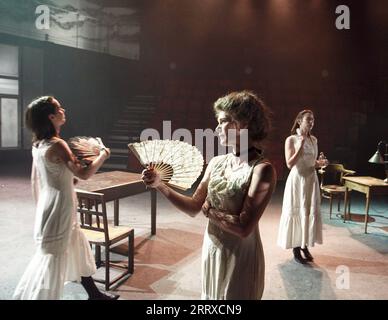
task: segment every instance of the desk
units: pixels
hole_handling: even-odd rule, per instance
[[[353,190],[358,191],[366,195],[365,220],[365,233],[367,233],[367,229],[369,206],[372,195],[379,195],[388,194],[388,185],[383,180],[367,176],[362,176],[358,177],[352,176],[354,177],[343,177],[344,182],[345,186],[345,200],[344,223],[349,212],[349,208],[347,207],[348,201],[348,190]]]
[[[147,189],[141,179],[141,175],[139,174],[121,171],[112,171],[110,172],[97,173],[87,180],[79,181],[74,191],[80,190],[92,192],[96,192],[104,194],[105,202],[114,201],[114,224],[115,226],[119,225],[119,199],[149,191],[150,191],[151,197],[151,234],[156,235],[156,191],[153,189]]]

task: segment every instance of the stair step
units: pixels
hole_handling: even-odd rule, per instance
[[[138,131],[129,131],[128,134],[122,135],[118,135],[115,137],[126,137],[127,140],[132,140],[133,137],[139,137],[140,135]],[[125,139],[123,138],[118,138],[120,139],[116,139],[117,140],[123,141]],[[115,139],[111,139],[111,140],[115,140]]]
[[[127,106],[122,109],[122,110],[126,112],[134,112],[132,113],[141,115],[150,110],[154,111],[155,108],[150,106],[144,107],[137,107],[131,106]]]
[[[111,164],[116,164],[127,165],[128,161],[128,157],[123,158],[115,157],[110,157],[112,158],[108,158],[110,159],[106,161],[106,163]]]
[[[116,164],[104,163],[102,166],[103,169],[114,169],[125,170],[127,169],[127,165],[121,164]]]
[[[128,152],[127,154],[111,153],[110,158],[111,159],[123,159],[127,160],[128,158]]]
[[[126,104],[125,108],[128,109],[139,111],[141,111],[145,109],[155,109],[155,104],[153,103],[135,102],[137,103],[130,103]]]
[[[152,104],[156,103],[159,100],[153,99],[131,99],[127,101],[127,104],[141,103],[145,103]]]
[[[128,123],[122,122],[118,123],[118,122],[114,125],[114,129],[118,129],[121,130],[125,128],[128,129],[130,129],[134,127],[142,127],[142,128],[146,127],[150,124],[148,120],[147,122],[141,123]],[[119,121],[126,121],[126,119],[122,119]]]
[[[151,116],[146,115],[148,116],[141,115],[143,116],[138,115],[134,115],[134,114],[130,112],[126,112],[124,111],[120,116],[120,120],[125,120],[141,122],[147,123],[150,121],[151,117]]]
[[[142,104],[151,104],[151,105],[156,103],[157,102],[156,100],[148,99],[132,99],[126,102],[127,105]]]
[[[116,124],[121,125],[121,129],[125,127],[127,128],[138,127],[146,127],[150,125],[150,121],[149,120],[145,121],[134,121],[131,123],[127,123],[121,122]],[[127,120],[126,118],[122,118],[121,121],[126,120]]]
[[[127,139],[129,140],[124,141],[110,140],[109,139],[104,142],[107,147],[113,148],[117,148],[121,149],[127,147],[128,142],[129,143],[138,142],[140,141],[140,137],[131,137]]]
[[[130,113],[139,116],[149,116],[149,115],[154,113],[155,112],[155,108],[148,107],[138,108],[126,107],[121,110],[125,113]]]
[[[132,117],[137,119],[148,120],[155,112],[152,110],[146,109],[142,111],[134,112],[133,110],[127,109],[123,109],[121,115],[120,113],[120,117]]]
[[[133,112],[135,111],[131,110],[125,109],[120,115],[120,117],[129,117],[129,116],[137,119],[147,121],[154,112],[149,110],[139,111]]]
[[[125,129],[127,130],[133,128],[134,126],[138,126],[136,125],[120,124],[116,124],[114,127],[115,131],[117,128],[117,130],[121,130]],[[143,125],[142,127],[144,127]]]
[[[148,124],[148,121],[144,120],[132,119],[120,119],[116,122],[123,124],[123,123],[131,125],[129,124],[141,124],[143,125]]]
[[[123,141],[124,140],[128,140],[129,138],[129,136],[127,135],[111,135],[110,134],[109,139],[114,141],[115,140]]]
[[[125,124],[115,123],[114,126],[116,129],[122,128],[126,128],[127,130],[128,126]]]
[[[138,139],[140,137],[140,133],[138,131],[136,132],[128,132],[128,134],[120,134],[119,136],[124,136],[128,138],[124,139],[120,139],[112,138],[114,139],[108,138],[108,140],[113,142],[120,143],[127,141],[131,141],[135,140],[132,138]],[[118,135],[112,133],[113,136],[118,136]]]
[[[112,129],[110,133],[112,135],[119,135],[119,136],[123,135],[127,136],[140,135],[138,134],[146,128],[147,127],[141,126],[132,126],[130,127],[128,129],[128,127],[124,129],[124,128],[119,129],[115,128]],[[120,133],[118,134],[115,133]]]
[[[126,142],[120,142],[107,140],[105,144],[107,147],[112,148],[122,149],[126,147],[127,147],[128,143],[130,143],[130,141]]]
[[[128,148],[110,148],[111,152],[111,154],[124,154],[128,155],[128,150],[129,152]]]
[[[137,95],[132,98],[148,99],[155,99],[156,97],[152,95],[153,96],[149,95]]]

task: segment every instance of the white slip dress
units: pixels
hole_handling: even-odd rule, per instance
[[[202,253],[202,299],[211,300],[254,300],[261,299],[264,287],[264,275],[265,267],[263,249],[258,226],[244,239],[223,230],[209,220],[204,237]],[[232,154],[216,157],[209,182],[207,199],[213,208],[237,215],[241,212],[244,200],[246,196],[254,167],[263,158],[246,163],[235,171],[231,170]]]
[[[61,299],[65,282],[70,281],[80,282],[82,277],[92,276],[96,271],[95,261],[90,246],[77,221],[76,210],[77,202],[73,184],[73,173],[62,163],[52,163],[46,157],[46,152],[55,142],[51,140],[43,140],[32,149],[33,161],[38,178],[37,185],[32,187],[38,190],[37,204],[35,221],[34,236],[36,251],[17,286],[13,298],[20,300],[54,300]]]
[[[299,247],[303,248],[307,247],[313,247],[315,243],[322,244],[322,226],[320,210],[320,203],[321,203],[319,183],[315,167],[318,151],[317,139],[313,137],[305,141],[302,152],[296,163],[292,168],[287,179],[284,193],[281,216],[278,234],[278,245],[284,249]],[[296,149],[299,142],[298,135],[293,135],[292,140]]]

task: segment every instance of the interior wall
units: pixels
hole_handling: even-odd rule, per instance
[[[53,95],[57,97],[66,110],[67,121],[62,130],[61,134],[65,139],[76,135],[99,136],[104,137],[128,100],[134,93],[138,92],[139,62],[83,50],[7,35],[0,35],[0,42],[23,47],[20,68],[21,72],[22,100],[23,111],[32,99],[43,94]],[[30,151],[16,150],[2,150],[0,154],[0,163],[8,164],[14,161],[24,161]],[[23,139],[22,146],[25,150],[30,148],[30,136],[27,130],[23,128]]]
[[[62,133],[66,138],[75,135],[103,135],[133,93],[153,94],[159,96],[159,104],[151,126],[160,129],[162,120],[171,120],[173,129],[215,128],[216,124],[212,110],[212,103],[220,96],[234,90],[250,89],[258,93],[273,111],[273,130],[267,143],[266,154],[275,163],[280,180],[289,174],[284,164],[283,145],[297,112],[306,107],[314,109],[316,120],[314,132],[319,141],[319,147],[330,160],[340,162],[362,174],[384,177],[384,170],[366,162],[374,151],[379,140],[388,140],[386,126],[388,122],[388,81],[387,42],[388,6],[386,1],[326,1],[270,0],[250,1],[155,0],[141,2],[140,61],[136,62],[92,52],[9,36],[1,36],[1,41],[42,51],[43,93],[56,95],[66,108],[69,120]],[[341,4],[349,5],[351,17],[351,30],[335,29],[336,6]],[[0,152],[0,159],[14,159],[14,152]],[[28,70],[28,62],[24,63],[23,70]]]
[[[324,152],[330,160],[340,162],[362,174],[373,171],[372,165],[367,162],[378,142],[387,132],[383,122],[387,123],[386,70],[386,61],[387,43],[383,41],[388,19],[387,4],[382,1],[300,1],[296,0],[282,1],[271,0],[230,2],[220,0],[211,2],[197,0],[147,2],[142,21],[144,58],[155,71],[158,78],[156,87],[161,97],[158,111],[153,124],[160,127],[161,120],[172,120],[174,130],[182,124],[190,129],[207,127],[214,128],[216,124],[212,111],[212,103],[220,96],[234,90],[251,89],[259,94],[273,111],[274,128],[266,148],[267,155],[276,165],[280,178],[285,178],[288,172],[285,166],[283,146],[297,112],[307,107],[311,108],[315,113],[316,122],[314,132],[318,138],[320,151]],[[336,7],[340,4],[350,6],[351,30],[339,30],[335,27]],[[384,170],[377,170],[380,176],[384,176]]]

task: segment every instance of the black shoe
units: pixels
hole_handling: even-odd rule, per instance
[[[304,264],[306,264],[308,261],[302,257],[301,252],[301,248],[299,247],[295,247],[297,248],[293,248],[293,252],[295,260],[299,263]]]
[[[121,295],[117,295],[106,292],[101,292],[101,294],[95,297],[91,297],[87,300],[117,300],[120,296]]]
[[[302,250],[305,257],[307,261],[313,261],[313,257],[309,251],[307,247],[303,249],[300,250]]]

